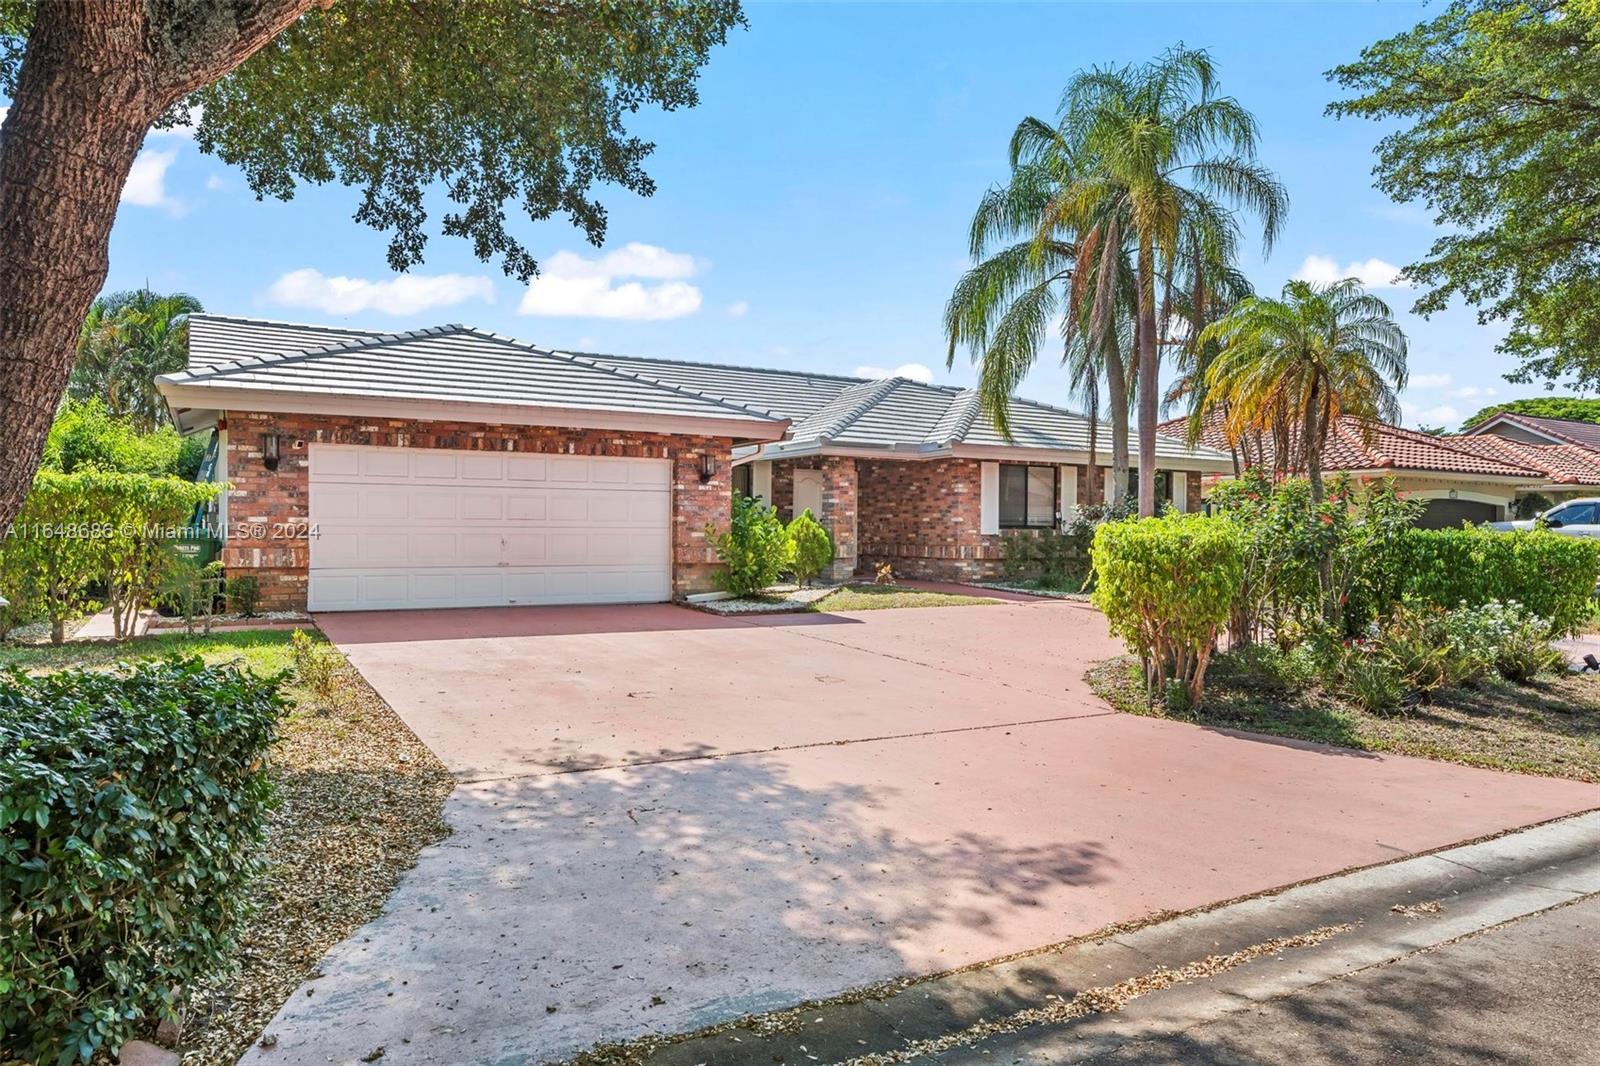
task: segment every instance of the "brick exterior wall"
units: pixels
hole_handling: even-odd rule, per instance
[[[263,609],[305,609],[308,583],[309,543],[303,536],[284,536],[285,528],[307,519],[309,499],[309,444],[322,443],[672,459],[673,590],[676,597],[713,589],[718,562],[704,531],[707,524],[725,528],[731,517],[731,439],[698,436],[336,416],[228,412],[228,533],[222,558],[229,575],[252,574],[260,579]],[[262,437],[270,432],[280,435],[280,465],[269,472],[262,463]],[[701,458],[708,452],[715,459],[716,473],[707,483],[700,480]]]
[[[794,471],[798,469],[818,470],[822,472],[821,513],[814,516],[834,537],[835,561],[821,579],[829,581],[848,581],[857,571],[859,531],[857,459],[847,457],[828,456],[788,461],[774,461],[772,465],[772,503],[784,522],[792,521],[794,514]]]
[[[991,580],[999,574],[1000,536],[980,534],[981,511],[980,461],[954,458],[926,461],[857,460],[859,487],[859,564],[869,574],[878,563],[889,562],[898,577],[954,581]]]

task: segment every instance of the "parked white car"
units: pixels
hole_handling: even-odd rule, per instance
[[[1540,516],[1551,530],[1565,535],[1587,537],[1600,537],[1600,497],[1571,499],[1551,508]],[[1524,530],[1534,528],[1537,519],[1490,523],[1491,527],[1498,530]]]

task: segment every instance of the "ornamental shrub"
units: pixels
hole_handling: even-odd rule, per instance
[[[32,678],[15,669],[0,675],[0,941],[0,1049],[29,1062],[87,1062],[99,1050],[116,1051],[143,1018],[175,1018],[176,992],[224,963],[246,908],[244,886],[262,867],[260,850],[272,789],[264,764],[282,707],[280,679],[176,657],[106,672],[69,670]]]
[[[330,701],[337,691],[337,672],[340,660],[338,652],[330,645],[314,638],[303,629],[296,628],[291,635],[291,648],[296,679],[324,703]]]
[[[735,597],[748,596],[775,583],[782,572],[791,562],[792,543],[775,508],[754,497],[734,497],[730,527],[720,533],[708,524],[706,532],[725,568],[717,577],[721,587]]]
[[[41,460],[41,468],[62,473],[90,470],[175,476],[193,481],[202,462],[208,441],[202,436],[183,437],[171,426],[142,433],[129,419],[112,414],[103,401],[93,398],[79,401],[68,400],[51,426]]]
[[[1386,714],[1400,710],[1405,696],[1405,681],[1390,660],[1358,644],[1344,651],[1338,670],[1339,689],[1350,701],[1369,713]]]
[[[1383,619],[1401,602],[1426,603],[1446,609],[1513,600],[1549,624],[1551,636],[1577,632],[1590,614],[1590,601],[1600,577],[1600,542],[1544,530],[1501,532],[1480,526],[1440,530],[1408,529],[1398,541],[1393,566],[1369,570],[1366,607],[1372,618]]]
[[[1219,632],[1226,623],[1241,586],[1243,565],[1237,525],[1225,519],[1175,513],[1153,518],[1106,523],[1097,530],[1091,549],[1098,580],[1091,599],[1107,618],[1114,635],[1120,636],[1143,661],[1148,695],[1167,697],[1170,681],[1181,681],[1184,701],[1192,708],[1201,704],[1206,669]]]
[[[835,557],[835,546],[829,533],[812,515],[808,507],[792,520],[787,529],[792,561],[791,566],[798,585],[805,586],[832,563]]]
[[[71,474],[40,470],[19,514],[0,543],[0,584],[6,595],[52,621],[52,638],[59,640],[65,622],[82,612],[91,584],[102,589],[113,611],[116,636],[129,636],[140,612],[184,564],[175,548],[197,506],[213,499],[225,486],[214,483],[197,484],[175,477],[81,469]]]

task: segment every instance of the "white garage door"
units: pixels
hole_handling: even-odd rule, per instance
[[[670,597],[670,460],[638,459],[312,444],[310,448],[310,610],[319,611],[529,604],[652,602]]]

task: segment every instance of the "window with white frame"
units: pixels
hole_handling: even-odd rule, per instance
[[[1000,467],[999,522],[1000,528],[1048,528],[1054,524],[1057,507],[1056,500],[1056,468],[1052,466],[1028,466],[1003,463]]]

